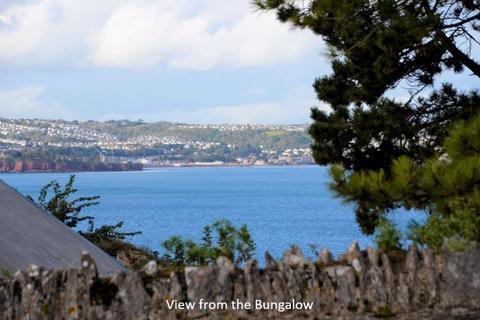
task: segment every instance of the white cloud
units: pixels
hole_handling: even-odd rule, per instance
[[[41,99],[41,95],[45,92],[45,88],[40,86],[31,86],[27,87],[0,90],[0,113],[2,117],[9,118],[20,118],[24,117],[33,118],[68,118],[68,113],[61,107],[57,105],[44,103]]]
[[[61,65],[78,65],[87,54],[89,40],[92,34],[108,16],[115,0],[104,0],[100,1],[90,0],[75,1],[65,0],[34,0],[30,1],[24,1],[7,6],[0,13],[0,64],[6,66],[38,66],[57,67]]]
[[[306,31],[293,31],[277,21],[273,15],[256,12],[251,8],[249,0],[232,0],[227,2],[218,0],[80,0],[34,0],[10,5],[0,12],[0,65],[47,66],[89,64],[101,66],[141,68],[163,63],[173,68],[192,69],[209,69],[217,67],[235,67],[268,65],[297,59],[313,51],[318,51],[321,44],[318,38]]]
[[[20,6],[13,5],[0,14],[0,60],[4,63],[11,63],[24,58],[33,51],[35,47],[40,46],[43,35],[48,32],[49,26],[48,22],[49,20],[48,13],[50,9],[50,3],[46,1],[40,4]]]
[[[269,102],[222,106],[192,110],[178,110],[166,109],[161,112],[144,114],[111,114],[103,118],[103,120],[118,119],[142,119],[150,121],[155,121],[159,120],[164,121],[207,124],[275,124],[302,124],[311,122],[310,115],[310,106],[319,105],[314,101],[301,100],[293,102],[291,101],[285,102],[275,101]],[[328,106],[322,104],[317,107],[328,111]]]
[[[93,62],[100,65],[115,66],[143,67],[164,61],[173,68],[192,69],[209,69],[220,66],[234,67],[268,65],[296,59],[318,48],[319,42],[313,35],[305,31],[301,32],[290,30],[287,25],[282,25],[270,14],[261,14],[248,7],[231,5],[231,12],[216,9],[226,7],[224,2],[212,1],[196,1],[202,4],[195,15],[185,16],[185,10],[190,6],[185,2],[176,3],[176,7],[159,2],[132,1],[128,2],[117,8],[96,36],[92,46],[93,50],[92,57]],[[231,19],[226,22],[225,17]]]

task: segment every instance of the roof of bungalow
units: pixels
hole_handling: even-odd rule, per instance
[[[0,270],[6,270],[13,273],[19,270],[26,270],[28,266],[33,264],[54,270],[80,267],[80,259],[82,252],[87,251],[96,262],[99,274],[103,276],[110,276],[126,269],[113,258],[56,218],[42,210],[30,200],[5,183],[0,180]]]

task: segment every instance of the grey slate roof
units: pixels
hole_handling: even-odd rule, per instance
[[[13,273],[19,270],[25,270],[29,265],[33,264],[50,269],[60,269],[80,267],[80,258],[82,251],[87,251],[96,262],[100,275],[107,276],[126,270],[116,260],[57,219],[42,210],[7,184],[0,180],[0,270],[5,269]]]

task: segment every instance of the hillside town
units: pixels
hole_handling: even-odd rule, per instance
[[[139,121],[80,122],[75,121],[28,119],[0,119],[0,159],[5,164],[7,160],[12,160],[71,161],[96,161],[106,164],[140,164],[144,167],[169,166],[198,166],[209,165],[213,166],[232,165],[296,165],[313,163],[307,135],[307,127],[300,125],[245,125],[219,124],[209,125],[164,123],[150,124]],[[49,150],[49,156],[40,156]]]

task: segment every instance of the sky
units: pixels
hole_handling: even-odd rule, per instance
[[[315,78],[330,72],[326,51],[321,39],[307,30],[293,30],[287,25],[279,23],[272,13],[259,12],[252,7],[251,0],[1,0],[0,4],[0,117],[80,120],[141,119],[148,122],[161,121],[196,123],[240,123],[295,124],[309,123],[310,108],[314,106],[328,111],[327,106],[316,100],[312,84]],[[446,80],[454,80],[460,89],[474,88],[478,78],[448,73],[442,77]],[[401,88],[389,93],[391,97],[401,98],[407,94]]]
[[[287,25],[279,23],[272,14],[256,11],[248,0],[40,0],[0,1],[0,117],[13,118],[37,118],[79,120],[142,119],[146,121],[166,121],[196,123],[308,123],[311,106],[320,106],[311,85],[315,78],[328,72],[329,65],[324,53],[322,41],[307,30],[293,30]]]

